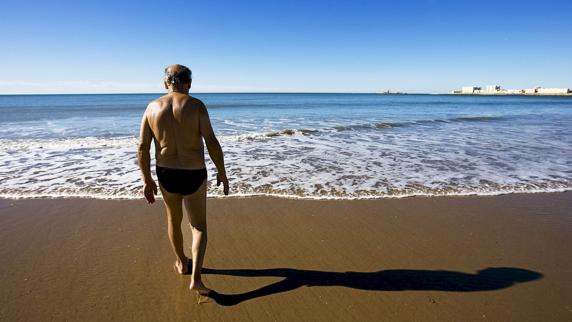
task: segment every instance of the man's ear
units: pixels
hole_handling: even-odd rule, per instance
[[[170,88],[169,87],[166,81],[164,81],[164,88],[166,89]]]

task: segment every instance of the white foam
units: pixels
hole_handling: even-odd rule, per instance
[[[217,199],[225,199],[229,198],[234,199],[258,197],[269,197],[300,200],[368,200],[391,199],[399,199],[415,197],[452,197],[475,196],[492,196],[512,194],[524,194],[547,193],[563,192],[572,191],[572,188],[555,188],[551,189],[545,189],[525,190],[521,189],[483,192],[467,192],[445,193],[415,193],[394,195],[362,196],[309,196],[288,194],[266,193],[233,193],[225,197],[222,193],[208,194],[206,198]],[[10,199],[14,200],[23,199],[69,199],[73,198],[92,199],[117,200],[144,200],[142,192],[140,194],[124,195],[113,195],[86,193],[69,194],[61,193],[59,194],[55,193],[39,194],[35,193],[21,194],[0,193],[0,199]],[[155,198],[162,201],[162,197],[159,193]]]
[[[121,148],[137,146],[138,139],[131,137],[120,137],[108,138],[87,137],[83,138],[68,138],[58,139],[54,138],[50,139],[0,139],[0,151],[12,151],[17,152],[35,150],[69,150],[87,148],[91,149],[106,148]]]
[[[529,127],[526,139],[508,127],[497,126],[494,132],[487,133],[478,127],[461,127],[460,123],[447,123],[447,128],[433,127],[429,133],[423,130],[381,130],[374,128],[347,131],[323,130],[316,132],[274,130],[220,136],[233,195],[242,197],[263,195],[308,199],[357,199],[398,198],[414,196],[489,195],[511,193],[566,191],[572,189],[571,166],[572,144],[565,140],[547,141],[539,131]],[[73,197],[115,199],[140,199],[142,186],[137,161],[137,139],[133,137],[104,138],[91,137],[84,138],[0,140],[0,197],[7,198],[54,197],[61,198]],[[221,191],[212,184],[208,188],[209,197],[221,197]],[[211,182],[216,171],[211,161],[207,162]]]

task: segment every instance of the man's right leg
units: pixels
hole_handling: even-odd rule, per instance
[[[182,195],[168,192],[161,186],[161,191],[166,208],[168,223],[168,234],[171,245],[178,260],[175,264],[177,272],[183,275],[187,273],[188,260],[184,253],[181,225],[183,213],[182,206]]]
[[[205,179],[197,191],[190,195],[184,197],[184,204],[188,214],[192,233],[192,280],[190,286],[191,289],[199,292],[199,294],[207,294],[210,290],[203,283],[201,277],[201,271],[206,250],[207,242],[206,202],[207,179]]]

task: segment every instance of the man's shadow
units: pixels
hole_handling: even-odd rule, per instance
[[[390,270],[383,270],[375,272],[331,272],[285,268],[263,269],[215,269],[203,268],[202,273],[211,274],[250,277],[284,277],[279,281],[248,292],[237,294],[224,294],[212,292],[210,297],[219,304],[227,306],[235,305],[248,300],[256,298],[293,290],[303,286],[342,286],[356,289],[372,291],[432,291],[465,292],[490,291],[507,288],[516,284],[536,280],[542,278],[543,274],[533,271],[524,269],[507,267],[494,267],[481,270],[474,274],[453,271],[437,270],[408,270],[404,269]]]

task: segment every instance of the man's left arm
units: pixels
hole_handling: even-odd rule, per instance
[[[143,178],[144,184],[144,196],[148,203],[154,203],[156,198],[153,196],[157,194],[157,186],[151,175],[150,162],[151,161],[149,149],[153,138],[153,134],[148,122],[147,115],[146,111],[142,119],[140,133],[140,140],[138,148],[138,164],[141,170]]]

